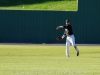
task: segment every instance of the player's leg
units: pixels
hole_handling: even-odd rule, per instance
[[[79,56],[79,51],[76,45],[74,47],[77,53],[77,56]]]
[[[74,45],[74,47],[76,51],[78,57],[79,55],[79,51],[75,43],[75,39],[74,35],[71,35],[69,40],[71,43],[73,47]]]
[[[70,43],[66,38],[66,56],[70,57],[69,56],[69,49]]]

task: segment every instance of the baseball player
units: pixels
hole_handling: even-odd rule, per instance
[[[64,37],[66,37],[66,56],[68,56],[69,57],[69,46],[70,46],[70,42],[72,44],[72,46],[74,46],[75,49],[76,51],[77,56],[79,56],[79,51],[75,43],[75,38],[73,34],[72,26],[70,25],[70,21],[69,20],[64,21],[66,22],[66,25],[65,26],[59,26],[56,28],[57,30],[61,28],[65,28],[65,31],[62,37],[58,37],[57,40],[62,40]],[[67,37],[66,36],[67,36]]]

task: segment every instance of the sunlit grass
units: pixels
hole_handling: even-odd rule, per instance
[[[30,4],[25,4],[12,6],[0,7],[0,9],[28,9],[41,10],[77,10],[77,5],[78,5],[76,0],[69,1],[63,0],[65,1],[61,0],[63,1],[49,1],[40,3]]]
[[[0,75],[15,75],[13,74],[22,75],[33,75],[41,75],[40,73],[42,72],[42,75],[45,75],[43,74],[50,75],[67,75],[73,74],[71,75],[99,75],[100,73],[100,47],[98,46],[78,46],[78,47],[80,51],[80,56],[78,56],[77,58],[76,53],[73,47],[70,47],[70,58],[66,57],[65,52],[65,46],[57,46],[39,45],[0,45]]]

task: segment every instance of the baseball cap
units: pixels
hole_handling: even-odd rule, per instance
[[[67,22],[71,22],[68,20],[64,21]]]

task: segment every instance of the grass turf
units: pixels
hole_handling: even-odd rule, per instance
[[[80,51],[80,56],[77,57],[74,49],[71,45],[70,50],[70,56],[69,58],[65,56],[65,46],[57,46],[39,45],[2,45],[1,43],[0,48],[0,75],[32,75],[67,75],[65,74],[70,75],[99,75],[100,73],[100,47],[98,46],[78,46],[78,47]]]
[[[17,4],[16,5],[16,2],[14,6],[14,2],[9,1],[9,3],[7,0],[8,3],[10,4],[5,3],[6,1],[4,2],[5,1],[1,1],[1,4],[7,4],[5,5],[1,5],[0,8],[1,9],[33,9],[38,10],[36,9],[41,10],[46,10],[44,9],[49,10],[77,10],[77,4],[78,6],[77,1],[78,0],[58,0],[60,1],[53,0],[55,1],[50,0],[50,1],[41,2],[37,3],[30,3],[28,4],[23,2],[20,4],[21,3]],[[19,2],[20,2],[20,1],[19,0]],[[12,4],[13,4],[13,5],[12,6]]]

